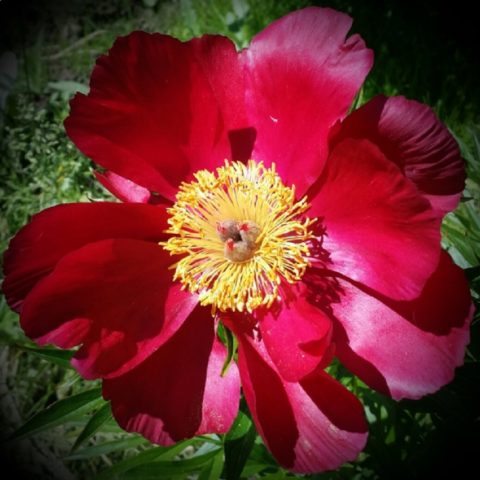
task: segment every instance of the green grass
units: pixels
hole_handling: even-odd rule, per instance
[[[312,3],[300,0],[266,1],[217,1],[198,0],[117,2],[88,0],[71,2],[62,9],[54,2],[38,2],[28,16],[17,12],[2,16],[7,1],[0,2],[0,19],[8,20],[0,30],[0,44],[15,52],[19,72],[14,80],[0,85],[9,95],[0,115],[0,250],[4,250],[10,238],[36,212],[54,204],[103,198],[109,195],[93,180],[91,162],[79,153],[64,132],[63,121],[68,113],[68,100],[74,91],[85,88],[96,57],[108,50],[116,37],[137,29],[166,32],[183,40],[208,32],[228,35],[241,47],[246,46],[252,36],[273,20],[292,10]],[[349,13],[354,17],[353,31],[361,34],[377,56],[375,66],[362,91],[361,103],[378,93],[401,94],[430,104],[459,140],[468,165],[469,178],[461,207],[444,221],[443,242],[457,263],[465,268],[476,300],[480,295],[480,92],[477,86],[480,67],[471,43],[474,34],[460,31],[454,22],[457,11],[450,20],[439,7],[432,8],[428,2],[420,2],[415,8],[396,2],[318,2]],[[343,466],[338,472],[312,476],[316,479],[373,478],[421,478],[448,468],[455,463],[472,463],[474,447],[478,445],[480,405],[479,333],[477,313],[465,365],[458,370],[454,382],[435,394],[418,401],[394,402],[371,391],[338,365],[331,367],[339,378],[363,400],[371,423],[369,444],[356,463]],[[108,470],[113,474],[118,463],[119,478],[140,478],[134,475],[158,475],[163,472],[178,479],[201,469],[205,478],[215,478],[218,469],[216,453],[208,450],[200,457],[208,442],[197,440],[174,453],[190,458],[180,474],[178,465],[172,465],[168,452],[154,451],[136,436],[125,434],[109,418],[97,428],[73,454],[70,450],[92,416],[94,410],[50,431],[40,433],[25,448],[39,454],[26,462],[45,462],[46,478],[55,478],[55,471],[65,467],[75,478],[90,478]],[[22,335],[16,315],[9,311],[2,297],[0,305],[0,332],[2,369],[10,410],[2,403],[4,435],[57,401],[79,393],[94,385],[84,382],[74,371],[24,348],[34,346]],[[264,446],[256,439],[245,472],[273,479],[291,475],[276,467]],[[135,463],[136,454],[154,458],[162,456],[143,465]]]

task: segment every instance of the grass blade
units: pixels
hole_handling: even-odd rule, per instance
[[[104,480],[109,479],[117,475],[131,470],[135,468],[158,459],[165,458],[169,459],[181,452],[194,441],[193,438],[192,440],[184,441],[170,447],[156,447],[140,453],[134,457],[125,459],[109,468],[102,471],[97,475],[96,480]]]
[[[224,458],[222,450],[219,450],[217,454],[213,457],[207,465],[201,472],[197,480],[219,480],[221,476],[223,468],[224,462]]]
[[[189,474],[197,472],[206,466],[214,457],[218,455],[221,450],[218,448],[203,455],[179,460],[171,460],[167,461],[163,460],[155,461],[139,465],[135,468],[130,470],[123,478],[129,479],[156,480],[156,479],[182,475],[181,479],[184,478]]]
[[[64,457],[64,460],[81,460],[93,457],[95,457],[130,448],[134,448],[143,444],[148,444],[149,442],[145,438],[137,436],[133,436],[119,440],[112,441],[88,447]]]
[[[75,352],[67,350],[61,350],[54,348],[39,348],[21,345],[16,344],[15,347],[19,349],[33,354],[49,361],[64,368],[73,369],[73,367],[70,362],[71,359]]]
[[[231,429],[226,436],[224,448],[225,450],[225,477],[231,480],[235,480],[239,479],[246,462],[253,447],[256,436],[255,426],[251,421],[244,413],[240,411]]]
[[[66,422],[70,419],[84,413],[104,401],[101,397],[101,388],[95,388],[56,402],[43,411],[35,415],[10,436],[9,440],[16,440],[30,436],[40,432],[54,427]]]
[[[102,426],[105,422],[109,420],[112,416],[111,408],[109,403],[106,403],[96,412],[92,416],[80,434],[77,438],[72,448],[72,452],[76,450],[80,445],[92,437]]]

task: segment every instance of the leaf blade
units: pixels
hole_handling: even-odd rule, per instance
[[[64,457],[64,460],[82,460],[111,453],[120,450],[124,450],[130,448],[134,448],[143,444],[148,444],[149,442],[145,438],[138,436],[132,436],[130,437],[112,441],[84,448],[68,455]]]
[[[109,403],[105,403],[98,411],[93,414],[76,440],[72,448],[72,452],[76,450],[82,444],[92,437],[102,426],[102,425],[112,417],[111,407]]]
[[[8,440],[17,440],[22,439],[59,425],[78,415],[86,412],[89,408],[93,408],[97,404],[104,401],[101,397],[101,388],[95,388],[80,393],[56,402],[44,410],[33,416],[10,436]]]
[[[200,473],[198,480],[219,480],[221,476],[224,464],[224,456],[221,448],[217,453]]]
[[[109,479],[119,474],[122,474],[152,461],[161,458],[169,458],[179,453],[192,443],[193,439],[177,443],[170,447],[156,447],[140,453],[134,457],[125,459],[102,471],[97,475],[96,480],[104,480]]]
[[[224,448],[225,452],[225,463],[224,476],[230,480],[238,480],[240,476],[253,447],[256,436],[256,432],[254,424],[244,413],[240,411],[231,429],[226,436]]]
[[[54,348],[39,348],[23,345],[16,344],[15,346],[21,350],[31,353],[64,368],[73,369],[73,367],[70,362],[70,360],[73,356],[75,352],[68,350],[61,350]]]

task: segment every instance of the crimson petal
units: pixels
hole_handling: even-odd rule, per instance
[[[169,445],[182,439],[205,433],[224,433],[228,431],[238,411],[240,388],[238,370],[235,364],[231,364],[225,376],[221,375],[222,367],[226,357],[225,347],[215,338],[214,322],[208,310],[198,306],[174,336],[139,366],[122,376],[104,381],[103,392],[105,398],[111,400],[113,414],[121,426],[128,431],[140,433],[154,443]]]
[[[331,320],[320,310],[314,307],[306,300],[304,289],[300,286],[292,291],[292,298],[285,299],[278,311],[271,309],[260,316],[255,312],[255,316],[259,321],[260,332],[270,357],[274,363],[281,377],[287,381],[297,381],[315,369],[329,351],[332,328]]]
[[[82,203],[60,205],[45,210],[33,216],[31,222],[18,232],[11,242],[4,256],[4,265],[5,279],[2,289],[11,308],[19,311],[25,297],[40,279],[49,274],[59,260],[67,254],[89,243],[112,238],[123,238],[138,239],[156,242],[165,238],[165,231],[168,227],[166,210],[163,206],[129,205],[106,202]]]
[[[139,203],[156,203],[157,200],[161,198],[152,194],[147,188],[141,186],[126,178],[116,174],[110,171],[106,171],[102,173],[95,171],[94,174],[96,178],[102,185],[102,186],[119,199],[124,202]]]
[[[82,344],[72,360],[73,364],[85,378],[108,377],[118,376],[135,367],[171,337],[181,325],[197,303],[197,299],[189,293],[181,290],[180,285],[173,284],[168,268],[172,259],[161,247],[153,243],[134,240],[105,240],[90,244],[67,255],[60,260],[51,274],[38,283],[25,300],[20,319],[26,334],[41,344],[52,343],[63,348],[70,348],[75,345]]]
[[[207,36],[184,43],[165,35],[135,32],[127,36],[118,38],[108,55],[100,57],[92,74],[89,95],[78,94],[71,103],[71,113],[65,123],[67,133],[81,151],[103,167],[169,199],[174,199],[178,185],[198,169],[218,167],[225,158],[232,158],[228,131],[247,127],[243,118],[243,82],[235,45],[225,37]]]
[[[339,280],[342,290],[342,300],[331,305],[340,325],[335,333],[336,353],[344,365],[372,387],[396,399],[407,398],[417,398],[435,391],[453,379],[455,368],[463,363],[465,348],[469,340],[469,326],[473,313],[468,285],[461,269],[455,266],[448,255],[443,253],[437,270],[428,281],[421,296],[416,301],[399,303],[378,299],[343,280]]]
[[[345,40],[353,20],[346,15],[327,8],[310,7],[290,14],[274,22],[252,39],[250,46],[241,54],[246,70],[246,105],[248,117],[257,130],[257,140],[252,157],[258,161],[262,160],[268,165],[274,161],[282,178],[288,184],[295,184],[299,197],[318,178],[326,158],[328,149],[327,140],[330,128],[345,115],[373,63],[373,52],[365,48],[363,40],[356,34]]]
[[[239,340],[239,365],[244,393],[258,430],[270,450],[281,465],[295,472],[308,473],[334,469],[347,461],[354,460],[365,445],[367,436],[367,427],[362,406],[355,396],[322,371],[315,371],[308,375],[299,383],[286,382],[281,378],[261,341],[237,332]]]
[[[378,148],[367,140],[346,139],[338,144],[332,152],[321,178],[312,191],[310,215],[320,217],[327,231],[322,238],[322,248],[328,252],[327,267],[392,298],[401,300],[415,298],[421,291],[427,279],[436,268],[440,252],[440,222],[427,201],[419,195],[415,187],[403,176],[398,168],[384,157]]]
[[[336,140],[347,138],[366,138],[376,144],[390,161],[395,162],[409,179],[413,181],[429,200],[434,208],[442,215],[454,209],[457,205],[465,184],[465,168],[457,143],[453,137],[428,106],[402,97],[390,97],[378,96],[354,112],[344,121]]]

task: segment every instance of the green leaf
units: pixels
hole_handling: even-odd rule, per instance
[[[105,403],[98,411],[93,414],[88,422],[80,434],[77,438],[72,448],[72,452],[76,450],[80,445],[92,437],[106,421],[112,418],[111,408],[109,403]]]
[[[95,388],[56,402],[43,411],[30,418],[27,422],[11,435],[10,440],[24,438],[59,425],[88,411],[104,401],[101,397],[101,388]]]
[[[204,468],[199,475],[198,480],[216,480],[220,479],[223,468],[224,462],[223,450],[219,450],[218,452]]]
[[[252,422],[246,414],[241,411],[240,410],[231,428],[226,436],[225,441],[228,442],[238,439],[245,436],[248,432],[252,426]]]
[[[248,478],[257,474],[267,469],[278,469],[278,465],[276,461],[267,449],[263,443],[255,443],[249,455],[248,459],[244,468],[242,471],[242,477]]]
[[[16,344],[15,346],[20,349],[28,352],[45,359],[64,368],[74,369],[73,368],[70,361],[73,356],[75,352],[67,350],[61,350],[54,348],[39,348],[27,346]]]
[[[219,446],[223,446],[223,442],[219,437],[217,434],[206,434],[204,435],[200,435],[196,437],[198,440],[202,440],[206,442],[206,443],[210,443]]]
[[[281,480],[285,478],[286,478],[286,472],[282,470],[278,470],[277,472],[267,474],[262,476],[262,480]]]
[[[463,204],[454,212],[446,216],[442,225],[443,243],[460,266],[464,268],[477,266],[480,262],[480,227],[475,223],[480,221],[474,217],[477,215],[473,212],[473,205],[471,201],[467,204]]]
[[[221,376],[224,377],[227,372],[229,367],[234,359],[235,354],[237,349],[237,340],[233,334],[228,328],[224,328],[224,332],[227,350],[227,355],[224,364],[222,368]]]
[[[82,449],[63,458],[66,460],[77,460],[89,458],[111,453],[120,450],[124,450],[130,448],[134,448],[140,445],[150,443],[145,438],[135,435],[124,439],[107,442]]]
[[[186,459],[165,461],[163,460],[147,463],[143,463],[137,467],[128,471],[128,473],[122,478],[148,480],[155,480],[169,476],[184,475],[199,471],[215,457],[222,450],[218,448],[203,455],[191,457]]]
[[[158,459],[168,459],[172,458],[182,451],[195,440],[192,440],[184,441],[170,447],[156,447],[140,453],[132,458],[128,458],[100,472],[100,474],[96,476],[96,480],[103,480],[111,478],[119,474],[130,471],[135,468]]]
[[[253,447],[256,435],[256,431],[254,425],[248,417],[240,411],[232,427],[226,436],[224,448],[225,450],[225,477],[231,480],[235,480],[239,479],[249,455]]]

